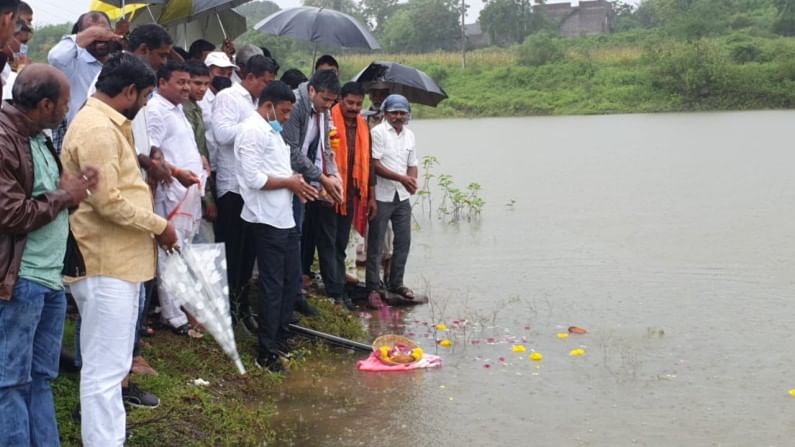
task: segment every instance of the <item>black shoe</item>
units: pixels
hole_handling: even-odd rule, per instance
[[[257,321],[253,316],[249,314],[250,315],[245,315],[240,317],[240,321],[242,322],[245,329],[248,333],[252,335],[256,335],[258,331],[259,326]]]
[[[260,369],[267,369],[273,373],[284,373],[285,369],[280,359],[278,354],[271,353],[265,356],[258,356],[255,360],[255,365]]]
[[[296,302],[294,308],[295,310],[305,316],[310,317],[319,316],[319,311],[309,304],[309,303],[306,299],[302,299]]]
[[[73,422],[80,424],[81,422],[81,408],[79,402],[77,406],[72,412],[71,415]]]
[[[354,305],[351,299],[348,295],[344,294],[340,297],[333,298],[336,305],[340,305],[345,307],[347,310],[352,311],[355,309]]]
[[[160,404],[160,399],[150,392],[140,389],[137,385],[130,383],[128,387],[122,387],[122,397],[125,404],[135,407],[152,409],[157,408]]]

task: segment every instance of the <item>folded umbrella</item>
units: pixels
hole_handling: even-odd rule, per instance
[[[413,67],[392,62],[374,61],[354,77],[353,81],[362,83],[366,87],[376,84],[382,85],[392,93],[400,94],[404,96],[412,103],[435,106],[443,100],[448,98],[447,93],[428,75],[422,71]]]
[[[312,7],[296,7],[279,11],[262,20],[254,26],[255,30],[268,34],[289,37],[318,44],[350,48],[361,48],[373,50],[380,49],[380,45],[368,29],[351,16],[331,9]]]
[[[229,304],[226,265],[226,258],[224,244],[187,244],[175,254],[167,257],[163,266],[163,273],[160,278],[163,285],[180,305],[196,318],[233,361],[241,375],[246,373],[236,347]]]

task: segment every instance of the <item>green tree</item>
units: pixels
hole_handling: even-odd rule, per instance
[[[775,6],[778,14],[773,24],[773,30],[778,34],[786,36],[795,36],[795,0],[775,0]]]
[[[460,40],[460,32],[458,3],[450,0],[411,0],[405,5],[401,5],[387,22],[381,35],[381,43],[388,51],[399,52],[425,52],[435,50],[450,50],[458,47]]]
[[[70,33],[72,26],[69,22],[64,24],[50,25],[37,28],[34,33],[32,38],[29,42],[29,56],[32,62],[47,63],[47,55],[50,49],[54,46],[61,40],[63,36]]]
[[[500,45],[522,42],[526,36],[532,32],[533,23],[532,12],[532,5],[530,0],[489,0],[480,12],[479,19],[482,29],[489,34],[493,43]]]
[[[249,26],[253,26],[258,22],[281,9],[277,4],[271,1],[266,0],[264,1],[252,1],[235,8],[236,11],[245,17]]]
[[[303,0],[304,6],[312,6],[335,10],[350,15],[358,20],[363,24],[367,23],[361,8],[354,0]]]
[[[362,12],[366,19],[371,30],[379,34],[382,32],[389,18],[395,11],[398,4],[397,0],[361,0],[361,6]]]

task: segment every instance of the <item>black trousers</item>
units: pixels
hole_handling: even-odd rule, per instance
[[[243,206],[243,199],[239,194],[228,192],[216,200],[218,214],[215,225],[216,238],[217,242],[224,243],[226,252],[228,281],[232,314],[237,307],[239,315],[245,315],[250,312],[248,300],[240,296],[243,286],[248,283],[251,277],[256,255],[255,245],[251,242],[253,238],[251,224],[246,223],[240,216]]]
[[[337,230],[337,213],[335,207],[329,206],[321,201],[307,202],[304,224],[304,236],[311,235],[317,249],[320,267],[320,272],[325,286],[327,297],[338,298],[342,296],[344,285],[344,269],[338,273],[336,248]],[[307,254],[307,247],[302,247],[305,263]]]
[[[299,251],[299,233],[291,229],[280,229],[264,224],[251,224],[259,271],[258,319],[259,327],[257,336],[259,356],[264,357],[277,353],[279,341],[286,338],[289,324],[291,320],[295,301],[298,294],[297,286],[300,278]]]

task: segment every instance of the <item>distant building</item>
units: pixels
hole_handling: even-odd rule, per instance
[[[549,3],[534,6],[534,12],[539,12],[543,14],[554,23],[558,23],[560,35],[571,37],[604,34],[612,32],[615,15],[612,4],[605,0],[591,0],[568,3]]]
[[[465,24],[464,29],[467,42],[467,49],[473,49],[484,48],[492,45],[491,36],[487,33],[483,32],[479,22],[469,24]]]

